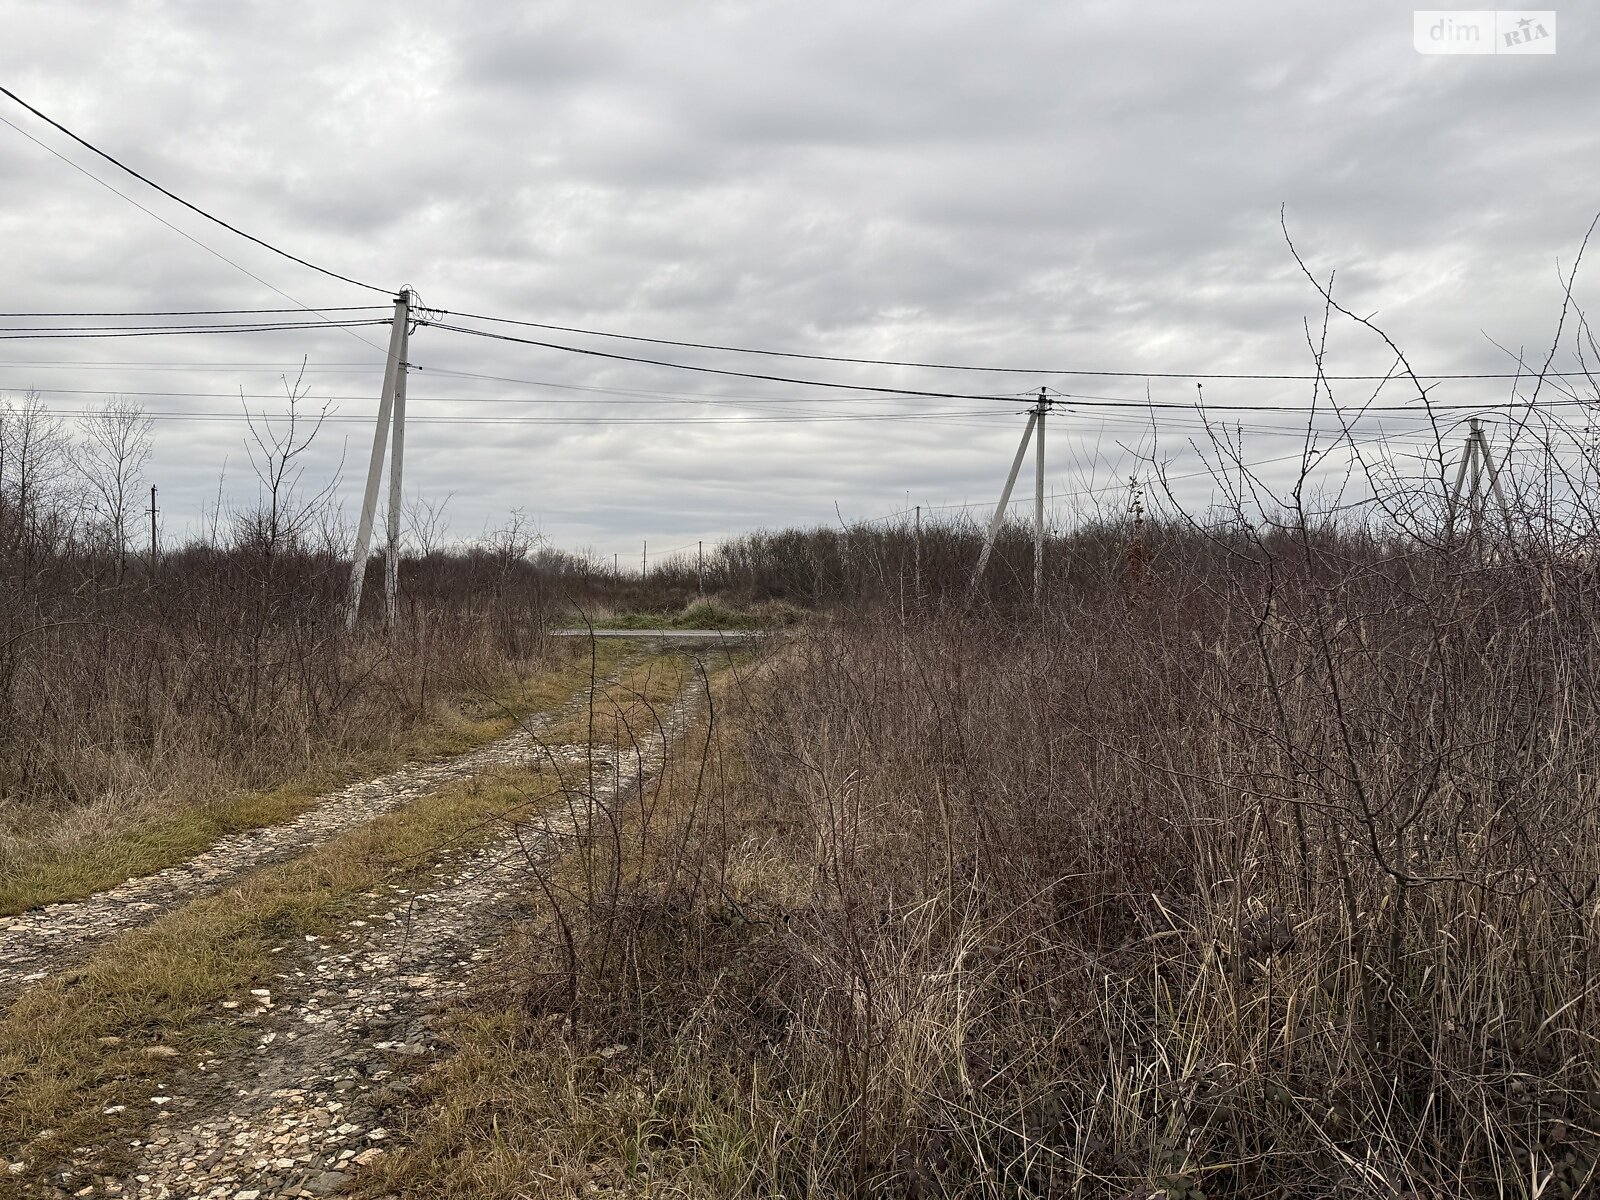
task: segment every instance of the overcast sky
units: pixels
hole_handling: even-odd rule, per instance
[[[1320,302],[1283,243],[1280,207],[1307,262],[1353,310],[1376,317],[1422,372],[1500,371],[1512,365],[1491,339],[1542,361],[1561,305],[1559,277],[1600,205],[1600,81],[1591,6],[1560,10],[1557,53],[1539,56],[1419,56],[1409,6],[1363,3],[785,2],[468,4],[14,0],[3,7],[0,80],[50,116],[193,203],[301,257],[389,290],[410,284],[430,307],[672,339],[845,356],[1126,372],[1299,372],[1309,369],[1303,321],[1321,322]],[[519,507],[554,545],[628,557],[763,526],[868,518],[914,505],[993,500],[1021,431],[1020,405],[999,400],[899,399],[630,364],[421,327],[413,336],[405,490],[449,501],[452,534],[472,537]],[[152,470],[173,536],[195,529],[219,485],[233,504],[253,495],[239,407],[281,412],[284,376],[306,359],[309,397],[336,410],[308,461],[308,486],[340,474],[347,511],[361,488],[381,377],[383,328],[0,343],[0,392],[36,389],[52,408],[71,412],[121,393],[155,413],[218,414],[159,422]],[[149,209],[142,211],[11,128],[0,126],[2,309],[15,312],[383,305],[386,299],[284,261],[182,210],[0,97],[0,116]],[[955,373],[738,356],[501,327],[542,340],[807,380],[991,395],[1037,389],[1143,399],[1144,379]],[[1053,494],[1116,484],[1153,452],[1179,476],[1195,469],[1191,415],[1173,415],[1152,438],[1147,414],[1081,407],[1051,418],[1048,479]],[[1207,383],[1210,403],[1307,404],[1309,383]],[[1371,334],[1336,328],[1330,370],[1386,370],[1391,355]],[[1267,469],[1297,445],[1257,417],[1246,450]],[[1460,381],[1435,393],[1447,403],[1503,400],[1507,384]],[[1151,400],[1194,401],[1193,380],[1156,380]],[[1403,444],[1418,422],[1398,416],[1380,424]],[[812,419],[936,413],[909,420]]]

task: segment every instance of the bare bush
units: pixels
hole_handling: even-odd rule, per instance
[[[138,509],[143,473],[152,452],[152,423],[140,407],[114,398],[85,420],[83,441],[74,459],[89,496],[92,509],[103,524],[112,544],[119,583],[125,575],[130,538],[130,525]]]

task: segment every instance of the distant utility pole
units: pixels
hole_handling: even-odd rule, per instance
[[[1501,484],[1499,469],[1491,453],[1484,433],[1477,418],[1472,418],[1453,490],[1448,503],[1445,534],[1447,543],[1452,542],[1463,497],[1463,487],[1467,487],[1466,501],[1469,523],[1468,542],[1475,540],[1483,530],[1488,494],[1493,493],[1506,533],[1511,534],[1512,524],[1510,509]],[[1482,485],[1482,477],[1486,470],[1490,486],[1486,491]]]
[[[704,595],[704,570],[703,541],[697,542],[697,592],[702,598]]]
[[[156,565],[159,552],[157,530],[157,487],[153,484],[150,489],[150,506],[149,510],[150,526],[150,553],[152,568]]]
[[[354,552],[346,617],[346,630],[353,630],[359,613],[379,489],[390,430],[391,415],[396,409],[396,396],[400,388],[408,347],[408,330],[411,293],[403,288],[397,295],[380,401]],[[400,420],[396,422],[395,440],[397,458],[403,443],[403,398],[399,407]],[[394,508],[394,496],[398,494],[398,469],[391,492],[391,514]]]
[[[1034,597],[1036,605],[1042,601],[1044,464],[1043,433],[1044,420],[1051,403],[1041,387],[1036,407],[1029,410],[1029,417],[999,501],[988,528],[982,550],[969,587],[967,602],[971,603],[975,596],[1005,517],[1010,498],[1032,437],[1037,428],[1039,435],[1036,459]]]
[[[613,557],[613,578],[620,578],[619,556],[615,551]]]
[[[647,578],[648,562],[648,557],[647,540],[643,540],[642,545],[641,568],[641,579]]]
[[[1049,407],[1043,387],[1039,393],[1036,429],[1036,481],[1034,511],[1034,540],[1033,601],[1036,607],[1043,604],[1043,576],[1045,545],[1044,512],[1045,470],[1045,445],[1046,417]]]

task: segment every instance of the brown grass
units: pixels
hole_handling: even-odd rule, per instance
[[[1586,562],[1500,559],[1484,564],[1335,537],[1165,556],[1130,603],[1113,577],[1086,581],[1043,619],[893,618],[881,610],[807,632],[763,677],[730,676],[716,686],[712,733],[636,805],[625,837],[597,840],[549,880],[547,910],[456,1030],[460,1054],[433,1078],[410,1153],[374,1183],[413,1196],[558,1196],[591,1182],[636,1195],[1263,1196],[1583,1196],[1593,1187],[1600,1146],[1592,973],[1600,860],[1594,783],[1600,652],[1590,611],[1600,583]]]
[[[459,753],[508,732],[518,717],[556,707],[587,684],[592,666],[603,676],[637,648],[621,640],[597,643],[593,664],[587,646],[552,640],[539,664],[523,663],[523,673],[501,672],[491,691],[476,688],[453,693],[441,690],[410,720],[370,726],[370,736],[355,742],[345,738],[317,744],[301,762],[285,765],[281,772],[289,781],[264,791],[241,790],[229,766],[202,755],[176,756],[163,772],[150,771],[135,798],[100,795],[87,803],[64,807],[19,805],[9,813],[9,829],[0,836],[0,916],[59,900],[80,897],[190,858],[228,834],[291,820],[326,794],[354,780],[369,778],[405,763]]]
[[[218,1005],[282,974],[306,934],[326,935],[373,888],[426,874],[441,858],[468,848],[560,794],[559,782],[549,766],[530,769],[502,769],[420,798],[288,862],[259,870],[221,894],[196,901],[143,929],[115,937],[76,969],[27,989],[0,1019],[0,1143],[30,1164],[25,1182],[29,1187],[72,1156],[73,1146],[99,1145],[99,1170],[112,1173],[122,1165],[129,1135],[136,1137],[154,1111],[148,1101],[174,1069],[214,1055],[250,1035],[249,1027],[217,1020]],[[573,668],[533,682],[520,695],[548,707],[566,699],[579,684]],[[672,662],[659,657],[642,664],[631,678],[653,681],[674,675]],[[598,702],[602,709],[633,698],[626,684],[613,684]],[[144,1050],[159,1043],[177,1052],[177,1059],[151,1059]],[[624,649],[612,646],[596,662],[596,670]],[[590,668],[585,647],[581,682],[588,682]]]

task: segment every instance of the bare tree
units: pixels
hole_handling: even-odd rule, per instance
[[[0,536],[5,547],[31,561],[41,541],[56,541],[71,523],[59,504],[62,481],[68,472],[68,440],[62,422],[45,408],[35,392],[27,392],[18,402],[0,398]]]
[[[520,507],[514,507],[508,511],[506,522],[495,530],[486,532],[481,541],[482,547],[499,568],[502,579],[509,575],[517,563],[525,562],[531,551],[543,542],[543,536],[536,529],[531,528],[524,510]]]
[[[282,550],[298,545],[315,524],[319,510],[324,507],[336,484],[337,469],[327,484],[308,495],[299,488],[304,471],[303,456],[311,448],[330,410],[326,403],[312,416],[305,415],[301,406],[306,397],[302,374],[292,382],[283,379],[289,407],[286,416],[274,419],[245,410],[250,436],[245,446],[260,487],[256,508],[235,517],[236,530],[241,540],[262,551],[269,562]]]
[[[442,548],[449,526],[446,508],[455,494],[453,491],[436,500],[416,494],[405,501],[403,509],[407,534],[417,554],[425,558]]]
[[[84,421],[84,440],[74,463],[85,485],[89,504],[109,535],[115,548],[118,581],[125,573],[131,521],[144,472],[152,451],[153,423],[141,407],[114,397]]]

